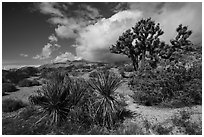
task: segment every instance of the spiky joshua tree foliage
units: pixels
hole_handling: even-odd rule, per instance
[[[178,58],[182,58],[182,54],[186,54],[186,52],[192,51],[196,50],[191,46],[193,45],[191,41],[189,39],[190,35],[191,37],[192,32],[190,29],[189,31],[187,26],[183,26],[181,23],[176,29],[177,35],[175,38],[176,39],[171,39],[170,41],[171,45],[167,45],[166,43],[165,47],[162,50],[159,55],[161,56],[161,58],[165,59],[169,59],[170,61],[174,61],[180,59]]]
[[[152,65],[151,66],[155,67],[157,62],[158,62],[158,56],[157,56],[159,52],[161,47],[162,47],[166,44],[165,43],[160,41],[159,36],[160,36],[164,33],[163,32],[160,28],[159,22],[157,25],[156,23],[149,18],[147,19],[143,19],[138,22],[132,29],[129,29],[124,33],[119,38],[115,45],[111,45],[113,46],[109,50],[113,53],[119,54],[123,54],[127,56],[132,60],[135,71],[139,68],[143,68],[145,58],[147,58],[151,61],[148,62]]]
[[[59,73],[54,73],[53,75],[52,73],[52,78],[46,85],[41,88],[43,89],[39,91],[38,90],[37,95],[30,96],[29,100],[32,104],[37,105],[41,107],[43,111],[43,116],[37,123],[41,121],[45,118],[47,118],[50,120],[51,124],[58,124],[64,120],[66,120],[70,111],[79,104],[84,94],[87,89],[85,82],[84,82],[77,80],[72,79],[67,75],[63,75]]]
[[[101,72],[97,72],[96,77],[89,80],[90,89],[92,90],[93,94],[95,94],[97,99],[96,100],[93,105],[94,105],[95,110],[94,114],[95,114],[94,118],[97,124],[104,126],[108,128],[111,128],[115,123],[118,119],[117,114],[122,108],[122,106],[120,103],[116,98],[116,94],[115,92],[118,87],[122,84],[122,80],[112,72],[108,71],[99,71]]]

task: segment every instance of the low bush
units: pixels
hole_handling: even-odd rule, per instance
[[[125,66],[123,67],[125,72],[134,72],[134,68],[130,65]]]
[[[40,78],[49,79],[51,74],[52,73],[57,72],[57,69],[55,68],[43,68],[42,70],[41,68]]]
[[[29,87],[34,86],[38,86],[41,84],[36,80],[31,80],[25,79],[21,81],[18,83],[19,88],[20,87]]]
[[[32,81],[27,79],[25,79],[21,81],[18,83],[19,88],[20,87],[31,87],[32,85]]]
[[[170,106],[175,103],[175,101],[179,103],[176,105],[183,104],[184,104],[184,106],[188,105],[201,104],[202,100],[202,76],[201,65],[197,64],[198,65],[194,65],[191,69],[187,69],[183,66],[170,66],[169,68],[158,71],[152,70],[144,71],[135,76],[129,83],[129,84],[134,91],[135,89],[135,94],[132,96],[135,100],[136,101],[148,106],[153,105],[157,105],[163,103],[168,102]],[[171,102],[172,104],[169,103]]]
[[[76,77],[80,75],[82,73],[75,71],[73,71],[69,73],[71,75]]]
[[[18,90],[15,86],[14,84],[10,83],[2,83],[2,91],[3,93],[8,92],[14,92]]]
[[[41,85],[39,81],[35,79],[33,81],[32,79],[32,84],[33,86],[37,86]]]
[[[50,131],[51,133],[51,129],[50,125],[43,124],[39,125],[40,124],[35,124],[36,121],[38,121],[42,114],[39,112],[38,108],[36,109],[35,107],[29,106],[27,106],[18,113],[18,116],[12,117],[3,118],[2,121],[2,128],[3,126],[2,134],[5,135],[44,135],[49,133]]]
[[[97,73],[98,72],[94,71],[90,73],[89,76],[91,78],[96,78],[97,74]]]
[[[18,68],[17,72],[26,74],[28,77],[33,76],[37,76],[37,75],[39,72],[38,68],[32,67],[23,67],[19,69]]]
[[[191,116],[191,113],[185,110],[181,110],[183,111],[180,111],[178,117],[177,115],[173,116],[171,120],[172,120],[173,124],[178,127],[186,129],[185,130],[185,134],[190,135],[202,135],[202,121],[199,122],[201,123],[194,123],[190,120]]]
[[[153,129],[157,134],[162,135],[171,135],[177,133],[175,134],[192,135],[201,135],[202,133],[202,120],[200,119],[199,118],[198,122],[193,122],[191,119],[191,117],[193,113],[188,110],[179,110],[178,113],[174,114],[169,120],[169,122],[161,123],[157,124],[153,126]]]
[[[164,125],[159,124],[157,125],[156,125],[152,128],[158,133],[156,134],[163,135],[168,135],[172,132],[173,128],[172,126],[166,127],[162,126]]]
[[[18,84],[20,80],[21,81],[23,79],[27,78],[31,76],[36,76],[39,72],[40,71],[36,68],[32,67],[23,67],[25,68],[21,68],[16,70],[1,71],[3,72],[2,78],[3,82],[10,82],[16,84]]]
[[[17,110],[26,106],[27,105],[20,100],[8,99],[4,100],[2,102],[2,111],[5,112],[12,112]]]

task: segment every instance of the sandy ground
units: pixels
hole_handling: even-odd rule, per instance
[[[2,101],[4,101],[6,99],[14,99],[21,100],[26,103],[29,103],[28,98],[30,95],[35,94],[35,91],[41,88],[43,86],[34,86],[32,87],[15,87],[20,90],[16,90],[18,91],[8,93],[8,95],[2,96]]]

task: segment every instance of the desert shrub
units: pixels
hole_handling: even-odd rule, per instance
[[[39,86],[40,84],[41,83],[37,80],[36,79],[32,80],[32,85],[35,86]]]
[[[2,83],[2,91],[3,93],[8,92],[14,92],[18,90],[15,86],[14,84],[10,83]]]
[[[169,135],[170,133],[171,131],[172,133],[173,127],[172,126],[168,127],[164,127],[163,125],[159,124],[157,125],[156,125],[153,127],[156,132],[160,135]]]
[[[96,97],[96,102],[94,102],[94,119],[97,124],[104,127],[110,128],[114,127],[114,126],[120,119],[119,115],[116,115],[120,113],[117,113],[124,109],[124,105],[116,98],[116,94],[115,90],[122,84],[122,82],[121,78],[116,75],[112,72],[108,71],[100,71],[96,73],[96,77],[94,79],[90,79],[89,84],[91,90]]]
[[[10,112],[15,111],[26,106],[27,105],[20,100],[8,99],[4,100],[2,102],[2,111],[5,112]]]
[[[2,96],[3,96],[7,95],[3,90],[2,92]]]
[[[91,69],[91,66],[84,66],[81,68],[86,69]]]
[[[187,69],[183,66],[181,65],[177,65],[179,66],[171,66],[166,69],[164,69],[160,71],[150,70],[146,70],[142,72],[141,72],[132,79],[129,83],[132,89],[136,91],[133,97],[135,100],[145,105],[155,105],[166,102],[174,104],[174,100],[178,102],[178,104],[190,105],[197,104],[201,104],[202,100],[202,85],[201,87],[202,80],[201,76],[202,72],[200,68],[202,68],[197,66],[196,65],[189,69]]]
[[[124,71],[129,72],[133,72],[134,70],[134,68],[132,66],[128,65],[126,66],[124,66]]]
[[[20,117],[24,120],[28,120],[29,118],[34,116],[34,118],[37,113],[38,115],[37,111],[38,113],[38,108],[32,105],[27,105],[29,106],[26,106],[24,110],[19,114],[19,118]]]
[[[73,71],[68,74],[71,74],[73,76],[79,76],[80,74],[80,72],[74,71]]]
[[[9,82],[17,84],[19,81],[25,78],[28,78],[30,76],[28,75],[27,74],[22,72],[23,71],[8,71],[7,75],[6,73],[4,77],[5,81],[9,81]]]
[[[89,76],[91,78],[96,78],[97,74],[97,73],[98,72],[94,71],[90,73]]]
[[[18,83],[19,87],[28,87],[35,86],[39,86],[39,82],[36,80],[31,80],[25,79],[23,80]]]
[[[138,124],[132,122],[130,123],[124,123],[122,124],[117,128],[110,133],[113,135],[145,135],[145,133],[142,128],[143,127],[139,127]]]
[[[25,79],[21,81],[18,83],[19,88],[20,87],[31,87],[32,85],[32,81],[27,79]]]
[[[53,124],[57,124],[57,125],[62,121],[67,120],[68,116],[72,110],[76,107],[77,108],[81,100],[87,89],[86,87],[86,83],[83,81],[71,79],[68,75],[63,75],[59,73],[53,73],[52,75],[52,79],[50,79],[46,85],[42,87],[42,90],[37,92],[37,95],[33,95],[29,97],[30,102],[33,104],[41,106],[43,108],[43,112],[45,113],[44,117],[48,117],[50,123]]]
[[[123,68],[119,68],[118,70],[120,75],[121,75],[122,78],[127,78],[125,74],[125,72]]]
[[[41,70],[40,77],[46,79],[50,78],[51,73],[53,73],[57,71],[55,68],[44,68]]]
[[[17,70],[17,72],[19,72],[20,74],[20,72],[25,74],[30,77],[31,76],[36,76],[39,72],[38,68],[32,67],[24,67]]]
[[[8,70],[4,70],[3,68],[2,73],[2,83],[8,83],[9,81],[10,80],[6,79],[6,75],[10,72]]]
[[[194,123],[190,120],[191,116],[191,113],[186,110],[183,110],[179,112],[179,115],[176,115],[171,118],[172,121],[175,126],[180,127],[185,129],[185,134],[192,135],[201,135],[202,133],[202,122],[200,121],[199,125],[198,123]]]
[[[23,67],[25,68],[21,68],[16,70],[9,70],[7,71],[3,70],[2,80],[5,82],[9,82],[17,84],[23,79],[27,78],[31,76],[36,76],[39,72],[40,71],[36,68],[32,67]]]

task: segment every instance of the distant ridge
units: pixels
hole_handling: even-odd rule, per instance
[[[95,64],[104,63],[102,64],[106,64],[108,63],[100,62],[94,62],[83,59],[79,59],[81,60],[74,60],[72,61],[68,60],[63,62],[59,62],[46,64],[40,66],[39,69],[48,68],[52,68],[67,67],[75,65],[74,66],[82,65]]]

